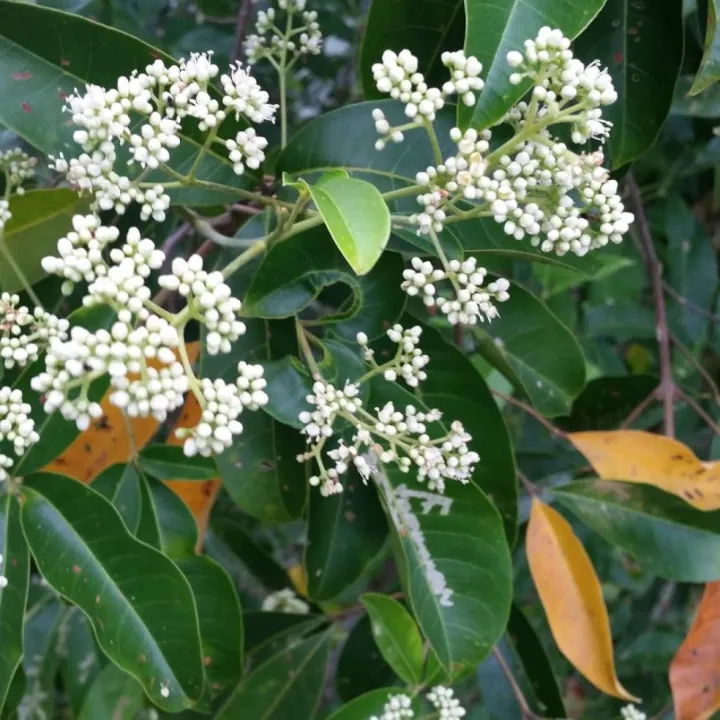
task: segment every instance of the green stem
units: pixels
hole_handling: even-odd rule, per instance
[[[321,379],[322,376],[309,344],[305,329],[297,316],[295,318],[295,322],[298,344],[302,352],[306,362],[311,371],[312,375],[314,379]]]
[[[200,148],[192,166],[187,176],[187,181],[190,185],[195,179],[202,160],[208,150],[216,138],[219,126],[215,125],[208,134],[202,147]]]
[[[381,194],[383,198],[386,202],[392,200],[416,195],[420,192],[425,189],[423,185],[416,184]]]
[[[426,130],[432,146],[436,165],[441,165],[443,162],[442,152],[440,146],[438,138],[432,123],[426,119],[423,120],[423,126]]]
[[[281,124],[281,149],[286,148],[288,131],[287,124],[287,74],[288,70],[287,55],[287,42],[291,36],[292,28],[292,13],[288,13],[287,16],[283,47],[278,70],[279,80],[280,102]]]

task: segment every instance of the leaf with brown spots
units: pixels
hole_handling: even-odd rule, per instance
[[[599,580],[588,555],[567,521],[557,511],[534,498],[527,533],[527,556],[532,576],[558,648],[580,673],[596,687],[606,694],[626,700],[635,700],[621,685],[616,675],[609,619]]]
[[[686,446],[674,439],[641,431],[631,430],[570,433],[568,438],[587,459],[601,478],[605,480],[649,484],[678,496],[697,509],[707,511],[720,509],[720,462],[703,462]]]
[[[709,720],[720,707],[720,580],[707,584],[696,616],[688,634],[671,663],[669,677],[677,720]]]

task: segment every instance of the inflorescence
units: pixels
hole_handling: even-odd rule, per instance
[[[461,706],[452,689],[444,686],[436,686],[425,696],[437,712],[438,720],[458,720],[466,716],[466,710]],[[367,720],[411,720],[415,717],[412,700],[408,695],[400,693],[389,697],[383,708],[383,713],[379,716],[373,716]]]

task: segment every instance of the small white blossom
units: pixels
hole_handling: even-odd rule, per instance
[[[440,686],[436,686],[428,693],[427,698],[439,712],[438,720],[454,720],[465,717],[466,711],[460,704],[458,699],[454,698],[454,694],[451,688]]]
[[[262,606],[262,610],[266,612],[278,612],[294,614],[308,614],[310,611],[310,605],[296,595],[296,594],[291,588],[287,588],[268,595],[263,601]]]
[[[254,170],[258,169],[265,159],[264,149],[268,146],[268,142],[266,138],[259,136],[253,128],[249,128],[246,130],[238,132],[234,140],[230,139],[225,141],[225,145],[229,153],[229,158],[233,165],[234,172],[238,175],[242,175],[246,166]]]
[[[620,709],[622,720],[647,720],[647,715],[631,704],[630,704]]]
[[[0,440],[11,445],[15,455],[22,456],[30,446],[38,442],[39,436],[34,427],[34,422],[31,417],[32,407],[23,401],[22,391],[7,387],[0,387]],[[11,466],[6,459],[0,463],[0,473],[7,477],[5,469]]]
[[[402,694],[397,694],[389,697],[383,708],[383,713],[379,716],[373,716],[368,720],[412,720],[415,716],[412,707],[412,700],[408,695]]]
[[[230,74],[221,75],[221,82],[223,89],[223,103],[229,112],[234,112],[237,118],[242,114],[255,123],[261,123],[267,121],[274,122],[275,113],[278,106],[269,103],[269,94],[260,87],[256,79],[243,68],[242,64],[238,60],[231,70]]]
[[[14,464],[13,459],[1,453],[0,454],[0,483],[9,479],[9,475],[8,471]]]
[[[479,322],[490,321],[500,315],[494,302],[503,302],[509,300],[509,282],[502,277],[484,287],[483,286],[487,272],[483,267],[478,268],[476,258],[469,258],[463,261],[451,260],[447,269],[437,268],[429,261],[416,257],[411,259],[411,267],[404,271],[401,287],[409,296],[419,296],[427,307],[436,307],[445,315],[451,324],[475,325]],[[454,289],[454,298],[447,298],[438,293],[436,284],[449,279]]]
[[[443,85],[442,91],[446,95],[457,94],[462,100],[465,105],[471,106],[475,104],[476,100],[475,92],[482,90],[484,86],[484,82],[479,76],[483,66],[475,56],[466,57],[464,51],[459,50],[455,52],[444,52],[441,57],[443,63],[451,72],[451,79]]]
[[[0,172],[4,172],[10,185],[16,187],[17,194],[23,194],[24,190],[21,186],[23,182],[33,177],[37,163],[37,158],[31,157],[19,148],[14,148],[4,152],[0,152]]]

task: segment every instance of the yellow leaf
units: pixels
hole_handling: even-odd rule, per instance
[[[565,519],[549,506],[534,498],[527,532],[526,551],[532,576],[550,625],[553,636],[561,652],[585,678],[604,693],[629,701],[637,701],[622,686],[616,676],[608,613],[605,605],[599,580],[584,548]]]
[[[679,497],[698,509],[706,511],[720,509],[720,462],[705,463],[699,460],[689,448],[672,438],[635,430],[571,433],[567,437],[587,459],[602,479],[650,484]]]
[[[720,580],[707,584],[696,616],[688,634],[671,663],[669,676],[674,704],[676,720],[709,720],[720,707]]]
[[[287,573],[293,584],[298,595],[305,597],[307,596],[307,578],[304,566],[300,563],[295,563],[288,568]]]

